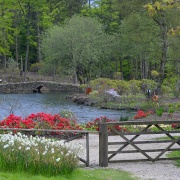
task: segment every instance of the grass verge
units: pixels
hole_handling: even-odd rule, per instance
[[[78,168],[80,169],[76,169],[71,175],[67,176],[61,176],[47,177],[39,175],[33,175],[25,173],[14,173],[0,172],[0,179],[3,180],[93,180],[115,180],[119,179],[128,180],[137,180],[139,179],[135,177],[130,174],[130,173],[118,170],[106,169],[84,169]]]
[[[168,154],[166,155],[171,158],[175,158],[178,157],[179,159],[180,155],[180,151],[174,151]],[[180,167],[180,160],[174,160],[176,161],[175,165],[179,167]]]
[[[169,153],[168,152],[167,157],[171,158],[180,157],[180,151],[174,151]],[[155,139],[159,140],[170,140],[170,138],[168,137],[162,137],[158,138]],[[180,167],[180,160],[175,160],[176,162],[176,166]],[[176,139],[179,137],[177,136],[172,136]]]

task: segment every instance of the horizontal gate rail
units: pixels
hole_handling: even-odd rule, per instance
[[[180,159],[180,157],[171,158],[161,157],[167,152],[176,151],[180,151],[180,130],[176,129],[177,130],[166,130],[164,126],[165,125],[180,124],[180,120],[155,121],[146,121],[140,120],[142,121],[131,121],[111,122],[105,123],[107,122],[102,122],[99,126],[99,165],[103,167],[108,166],[108,163],[134,162],[143,161],[150,161],[154,162],[160,160],[175,160]],[[138,127],[140,124],[142,129],[137,132],[124,132],[120,131],[115,127],[120,126],[133,126]],[[118,159],[117,155],[120,154],[126,154],[124,153],[130,154],[134,154],[133,159]],[[152,139],[153,135],[165,135],[170,139],[165,140],[153,138]],[[110,142],[108,138],[113,136],[120,137],[120,140],[116,142]],[[135,140],[140,137],[145,135],[147,139],[147,137],[151,135],[151,140],[141,139],[143,140]],[[156,132],[150,130],[151,126],[155,126],[158,131]],[[137,153],[138,154],[146,158],[138,158]],[[152,153],[158,153],[153,158]],[[160,148],[156,148],[157,144],[161,145]],[[110,146],[114,148],[113,150],[109,150]],[[142,145],[147,145],[144,149]],[[129,150],[128,147],[132,147]]]
[[[85,164],[88,168],[90,162],[89,155],[89,133],[96,133],[92,131],[75,130],[58,130],[42,129],[29,129],[13,128],[0,128],[0,132],[2,133],[11,132],[20,132],[24,133],[28,135],[41,135],[43,136],[52,138],[53,136],[52,137],[51,133],[66,133],[64,134],[73,133],[75,134],[71,137],[65,140],[65,142],[69,142],[79,138],[85,135],[86,137],[86,159],[81,159],[83,158],[79,157],[79,160]],[[56,139],[59,139],[57,135]],[[39,134],[40,133],[42,134]]]

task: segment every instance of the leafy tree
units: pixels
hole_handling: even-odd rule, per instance
[[[179,7],[180,3],[180,1],[178,0],[161,0],[163,1],[158,1],[147,4],[144,6],[150,14],[159,27],[161,31],[162,49],[162,57],[160,63],[160,71],[159,69],[160,74],[159,83],[156,89],[159,91],[165,77],[165,67],[167,63],[168,42],[168,40],[169,22],[166,15],[166,13],[169,8],[174,8]]]
[[[0,54],[1,58],[4,68],[6,68],[6,56],[9,55],[9,56],[11,55],[10,48],[11,44],[13,44],[13,39],[12,32],[15,30],[12,27],[12,22],[13,24],[12,17],[14,16],[14,12],[12,11],[13,7],[13,0],[4,0],[0,1],[0,22],[1,20],[0,27]]]
[[[68,42],[64,35],[67,32],[62,28],[64,27],[57,26],[53,26],[46,31],[42,39],[42,51],[44,58],[45,63],[43,64],[46,66],[48,66],[48,70],[50,71],[54,70],[53,75],[55,75],[55,67],[56,67],[61,63],[62,63],[64,59],[65,62],[68,58]]]
[[[71,19],[67,20],[65,25],[61,27],[55,26],[48,30],[45,35],[42,42],[43,52],[47,61],[52,62],[56,65],[60,63],[70,74],[74,74],[74,83],[77,83],[77,77],[81,84],[82,83],[90,79],[94,68],[98,63],[106,50],[105,51],[106,45],[107,40],[108,42],[108,35],[104,34],[102,25],[94,18],[83,17],[77,16],[73,16]]]
[[[88,0],[67,0],[48,0],[48,6],[50,9],[50,11],[54,18],[53,23],[57,25],[60,24],[64,23],[64,20],[67,18],[71,18],[73,15],[78,14],[79,14],[84,7],[88,2]]]
[[[109,33],[116,32],[118,31],[121,19],[121,15],[120,11],[116,10],[114,7],[114,0],[95,0],[91,7],[92,8],[88,8],[87,6],[80,12],[85,16],[95,17],[98,18],[100,22],[104,25],[105,31]]]
[[[17,63],[19,59],[25,59],[24,66],[24,79],[26,82],[26,73],[30,66],[29,64],[34,62],[41,61],[40,50],[40,41],[43,30],[50,26],[52,21],[52,17],[49,11],[47,0],[41,0],[33,1],[25,0],[19,1],[21,0],[15,0],[14,3],[15,7],[13,11],[14,13],[13,23],[12,26],[15,30],[13,35],[14,37],[14,41],[15,47],[11,45],[11,50],[13,53],[12,55],[16,56]]]
[[[132,65],[129,66],[133,68],[130,71],[131,75],[132,74],[131,78],[140,79],[149,78],[150,72],[154,66],[154,65],[158,63],[158,58],[160,53],[158,50],[158,45],[156,37],[158,36],[159,32],[159,30],[157,26],[149,16],[145,12],[135,13],[137,12],[133,13],[132,13],[128,16],[122,21],[121,30],[121,57],[126,59],[130,61]]]

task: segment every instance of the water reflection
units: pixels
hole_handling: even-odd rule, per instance
[[[78,123],[84,123],[92,120],[96,118],[97,117],[103,116],[107,116],[107,117],[115,120],[119,120],[121,116],[131,116],[135,113],[132,112],[111,110],[101,109],[94,107],[93,107],[78,105],[70,101],[66,100],[67,93],[44,93],[46,94],[40,93],[37,93],[33,94],[0,94],[0,119],[2,119],[12,113],[16,115],[25,117],[26,116],[32,113],[43,112],[47,113],[54,114],[58,113],[63,110],[68,110],[73,112],[76,114]]]

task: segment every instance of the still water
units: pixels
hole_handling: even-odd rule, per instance
[[[123,116],[127,116],[132,117],[134,113],[132,112],[113,110],[99,109],[95,107],[86,106],[80,105],[78,105],[68,100],[66,100],[67,93],[35,93],[33,94],[0,94],[0,119],[2,119],[12,113],[18,116],[22,116],[23,117],[27,116],[32,113],[44,112],[47,113],[54,114],[59,113],[59,112],[64,110],[68,110],[76,114],[78,124],[79,123],[84,123],[92,120],[96,118],[96,117],[105,116],[114,120],[118,120]]]

